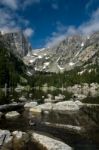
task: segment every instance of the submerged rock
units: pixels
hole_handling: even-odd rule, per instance
[[[30,110],[29,110],[32,115],[37,115],[41,114],[41,109],[35,108],[30,108]]]
[[[44,135],[36,134],[38,133],[33,133],[32,136],[33,142],[34,142],[39,145],[40,148],[48,150],[72,150],[72,148],[66,144],[62,142],[51,138]]]
[[[3,113],[1,111],[0,114],[0,119],[2,117]]]
[[[48,122],[44,122],[44,126],[45,125],[49,127],[56,128],[60,128],[58,129],[62,128],[60,129],[65,129],[72,132],[80,133],[84,132],[84,128],[80,126],[76,126],[67,124],[53,123]]]
[[[5,117],[8,119],[13,118],[19,117],[21,115],[16,111],[13,111],[6,113]]]

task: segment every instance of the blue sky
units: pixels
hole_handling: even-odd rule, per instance
[[[33,49],[38,48],[47,47],[51,47],[58,43],[62,40],[67,36],[72,34],[76,34],[76,33],[88,35],[95,31],[99,30],[99,0],[4,0],[0,1],[0,30],[4,32],[11,32],[19,30],[23,30],[24,33],[28,38],[32,45]]]

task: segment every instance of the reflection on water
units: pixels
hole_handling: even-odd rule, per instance
[[[19,118],[7,120],[4,118],[3,117],[0,121],[0,129],[7,129],[11,131],[18,130],[24,131],[27,132],[35,131],[42,132],[42,134],[46,134],[49,136],[53,136],[60,139],[64,142],[70,145],[75,149],[73,150],[99,150],[99,148],[98,144],[89,139],[85,137],[80,134],[75,133],[77,132],[72,132],[63,128],[58,128],[46,126],[43,122],[57,123],[66,124],[71,124],[71,120],[68,119],[68,116],[51,112],[50,114],[46,115],[42,115],[40,119],[36,118],[33,120],[31,121],[34,121],[35,119],[36,123],[35,126],[30,126],[29,121],[30,123],[30,116],[29,116],[27,111],[23,111],[22,113],[21,111],[21,115]],[[13,99],[16,101],[19,101],[19,96],[20,98],[23,94],[29,102],[29,100],[35,100],[39,102],[37,103],[43,103],[45,97],[46,99],[48,94],[53,94],[51,95],[56,96],[60,94],[65,95],[65,100],[71,98],[72,94],[65,91],[63,92],[59,90],[51,91],[43,92],[45,91],[37,90],[33,90],[29,92],[23,91],[20,93],[15,93],[17,92],[11,93],[9,93],[8,97],[10,100]],[[75,122],[74,123],[72,119],[72,125],[76,125]],[[99,129],[98,132],[99,134]]]
[[[48,96],[48,94],[49,94],[53,95],[53,99],[56,95],[57,97],[60,93],[61,94],[65,96],[64,99],[67,100],[71,98],[72,97],[72,93],[70,93],[66,91],[62,91],[57,89],[58,90],[52,90],[54,91],[49,90],[45,91],[39,89],[39,90],[34,89],[30,91],[24,91],[24,90],[20,92],[18,92],[18,93],[14,91],[12,92],[8,92],[7,96],[5,98],[4,93],[4,91],[1,95],[0,93],[0,104],[3,104],[15,101],[15,102],[19,102],[19,98],[23,96],[27,99],[26,100],[30,101],[31,100],[35,100],[39,102],[37,103],[43,103],[45,98],[49,97]]]
[[[87,138],[84,137],[79,134],[77,134],[77,133],[66,130],[63,128],[56,128],[47,126],[41,122],[48,121],[53,122],[53,119],[55,123],[56,122],[60,120],[60,123],[66,123],[65,120],[66,122],[65,116],[62,116],[60,117],[56,115],[51,114],[47,116],[41,116],[41,120],[34,126],[30,126],[29,121],[30,119],[28,115],[26,114],[29,112],[24,111],[19,118],[7,120],[4,117],[0,122],[0,128],[3,129],[7,129],[11,131],[18,130],[24,131],[27,132],[36,131],[41,132],[46,135],[51,136],[52,136],[56,137],[60,139],[64,142],[70,145],[75,149],[73,150],[99,150],[99,149],[98,145],[97,145]]]

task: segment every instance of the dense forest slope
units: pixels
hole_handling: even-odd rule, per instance
[[[4,87],[4,86],[6,83],[8,87],[10,86],[14,86],[18,83],[20,79],[20,75],[22,75],[23,74],[25,70],[25,66],[20,58],[19,58],[13,54],[12,50],[10,46],[6,40],[1,34],[0,36],[0,87]]]

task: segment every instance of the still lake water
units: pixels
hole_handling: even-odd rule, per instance
[[[82,136],[81,135],[67,130],[63,128],[56,128],[47,126],[41,123],[41,122],[45,122],[47,121],[51,123],[59,123],[66,124],[66,118],[64,114],[63,116],[61,115],[60,117],[54,114],[50,114],[46,116],[41,116],[41,119],[39,123],[34,126],[30,126],[29,121],[30,120],[28,115],[26,114],[29,113],[23,110],[22,111],[18,110],[21,112],[21,116],[19,118],[7,120],[4,118],[3,117],[1,121],[0,119],[0,129],[7,129],[11,131],[19,130],[27,132],[31,132],[35,131],[41,133],[50,137],[57,138],[61,140],[67,144],[74,148],[74,150],[99,150],[99,143],[97,143],[94,141],[92,141],[92,140]],[[49,93],[55,95],[59,95],[57,94],[61,91],[53,91],[55,92],[47,91],[49,92],[47,93],[45,93],[41,91],[32,91],[32,96],[31,98],[38,100],[38,102],[42,103],[43,102],[43,98],[41,98],[42,96],[47,97],[47,94]],[[24,93],[26,94],[24,95],[28,97],[28,94]],[[63,94],[65,93],[60,93]],[[97,130],[98,131],[99,133],[99,130]],[[36,148],[34,149],[36,150]],[[66,94],[67,96],[67,93]]]

